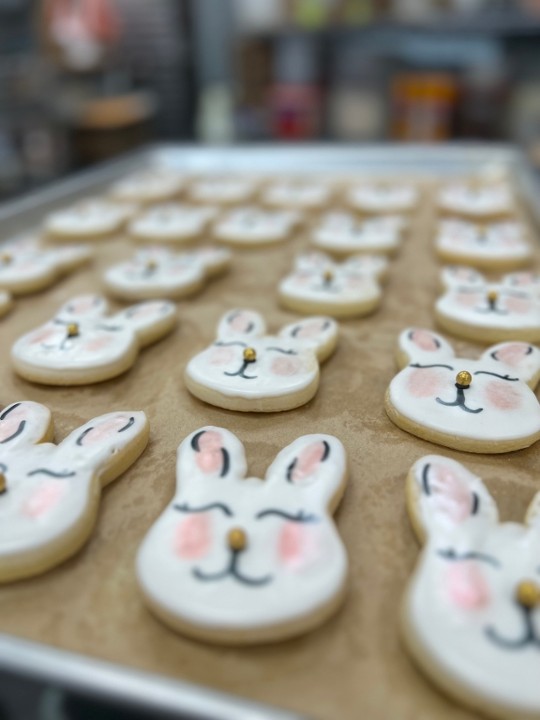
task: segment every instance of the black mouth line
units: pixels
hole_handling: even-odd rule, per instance
[[[485,308],[475,308],[475,312],[483,314],[489,314],[491,313],[499,315],[504,316],[508,315],[508,311],[504,310],[494,307],[489,307]]]
[[[257,379],[258,376],[249,376],[244,374],[244,372],[247,368],[251,361],[244,361],[242,366],[237,372],[231,373],[224,370],[224,375],[231,377],[241,377],[244,379]]]
[[[272,581],[272,576],[268,575],[261,578],[250,578],[241,573],[237,570],[237,566],[239,551],[233,551],[229,565],[222,571],[215,573],[206,573],[197,568],[192,568],[192,573],[195,578],[204,582],[212,582],[222,580],[230,576],[241,583],[253,587],[260,587],[267,584]]]
[[[483,411],[483,408],[479,408],[475,409],[470,408],[466,405],[465,400],[464,389],[456,384],[457,394],[456,399],[451,402],[445,401],[438,397],[435,398],[436,402],[444,406],[449,407],[458,407],[464,411],[473,414],[477,414]]]
[[[540,638],[537,637],[532,623],[531,609],[523,607],[522,609],[524,614],[525,624],[525,631],[523,637],[515,639],[509,639],[501,636],[493,626],[489,626],[485,627],[484,632],[486,636],[492,643],[505,650],[519,650],[527,647],[533,645],[540,650]]]

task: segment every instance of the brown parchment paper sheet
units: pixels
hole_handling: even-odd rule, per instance
[[[31,384],[17,377],[10,367],[9,350],[16,337],[48,319],[59,306],[74,294],[98,291],[105,266],[129,255],[134,246],[125,238],[96,242],[96,260],[44,293],[17,300],[15,309],[1,321],[0,401],[3,405],[26,398],[46,404],[54,411],[57,440],[95,415],[118,409],[143,409],[151,423],[151,444],[136,464],[104,491],[98,522],[88,544],[77,556],[43,576],[0,588],[0,631],[64,649],[193,682],[284,707],[324,720],[368,718],[465,720],[476,716],[445,697],[414,666],[400,643],[398,628],[399,605],[419,550],[405,511],[404,478],[411,464],[423,454],[439,451],[465,463],[485,480],[499,502],[502,519],[521,520],[532,495],[540,486],[538,447],[499,456],[475,455],[447,450],[408,435],[388,421],[383,406],[384,391],[396,370],[394,351],[398,333],[409,324],[434,328],[432,306],[438,291],[437,266],[432,249],[434,212],[430,190],[426,186],[420,207],[414,214],[401,254],[392,262],[382,308],[369,318],[342,322],[338,352],[324,364],[319,392],[307,406],[289,412],[265,415],[234,413],[206,405],[189,395],[181,378],[188,359],[210,342],[221,314],[234,306],[249,307],[264,313],[272,330],[299,317],[277,308],[276,287],[298,251],[309,247],[304,235],[269,249],[235,251],[232,270],[191,300],[179,303],[179,324],[172,335],[144,351],[131,371],[114,380],[92,386],[62,389]],[[344,606],[327,624],[305,636],[279,644],[237,649],[202,644],[177,635],[154,618],[142,603],[135,580],[134,557],[143,536],[171,498],[175,486],[175,449],[187,434],[205,424],[224,426],[237,434],[246,447],[251,474],[261,476],[278,451],[301,434],[316,432],[336,434],[344,443],[350,462],[350,481],[336,519],[350,558],[350,589]],[[480,352],[482,348],[454,339],[456,350]]]

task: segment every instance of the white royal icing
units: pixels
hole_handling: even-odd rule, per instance
[[[291,401],[294,405],[294,395],[319,379],[319,364],[317,353],[335,340],[338,330],[337,322],[328,317],[311,317],[284,327],[277,335],[266,335],[264,320],[259,314],[248,310],[234,309],[224,315],[219,325],[216,341],[203,351],[191,359],[186,369],[186,376],[201,385],[229,397],[239,397],[248,400],[279,396],[291,396]],[[247,363],[242,355],[246,348],[253,348],[256,353],[256,361]],[[318,388],[313,385],[313,396]]]
[[[12,349],[12,359],[37,370],[43,369],[62,370],[64,378],[69,378],[69,372],[109,367],[113,375],[118,374],[114,369],[115,364],[127,356],[134,362],[140,348],[162,336],[171,326],[176,313],[175,304],[164,301],[151,301],[132,306],[114,315],[106,316],[107,304],[100,296],[89,295],[73,298],[61,307],[52,320],[26,334],[17,340]],[[69,324],[77,324],[78,334],[73,337],[68,337]]]
[[[467,328],[479,328],[491,330],[494,336],[499,333],[501,338],[493,337],[504,341],[506,331],[526,331],[530,339],[540,339],[540,276],[530,273],[514,273],[503,276],[500,282],[488,282],[479,272],[463,267],[450,267],[443,270],[441,278],[446,292],[436,301],[436,309],[439,316],[460,324]]]
[[[457,695],[469,697],[473,706],[498,708],[498,717],[540,717],[540,607],[528,611],[516,601],[517,584],[527,579],[539,583],[540,524],[499,523],[496,504],[481,480],[457,462],[441,456],[431,455],[416,461],[412,471],[416,499],[414,511],[427,537],[427,541],[409,586],[404,608],[405,636],[414,638],[412,650],[427,673],[441,683],[444,677]]]
[[[159,298],[178,297],[196,290],[215,274],[229,266],[231,255],[227,249],[208,247],[189,252],[176,253],[162,247],[149,247],[136,252],[132,259],[109,268],[103,276],[106,286],[120,294],[124,293],[135,298],[139,295],[141,299],[148,297]]]
[[[265,243],[274,241],[279,242],[287,239],[299,220],[298,212],[288,210],[267,210],[254,206],[246,206],[229,211],[217,222],[214,228],[214,237],[220,241],[241,243],[248,245],[255,245],[261,242]]]
[[[263,202],[270,205],[294,208],[308,208],[319,207],[329,202],[333,193],[331,186],[326,183],[315,182],[307,180],[292,180],[273,183],[266,189],[263,195]]]
[[[272,639],[309,630],[305,623],[295,632],[294,622],[321,612],[343,589],[349,571],[346,553],[328,509],[342,492],[346,474],[345,450],[334,436],[316,434],[301,437],[279,453],[267,472],[265,480],[246,476],[247,465],[243,446],[233,434],[222,428],[205,426],[186,438],[178,450],[176,495],[144,539],[137,558],[137,576],[145,597],[169,615],[196,630],[242,633],[244,638],[287,623],[293,624]],[[234,553],[226,539],[232,529],[242,529],[246,537],[246,549]]]
[[[348,193],[348,200],[350,205],[356,209],[361,211],[378,213],[399,212],[407,211],[411,209],[417,204],[419,196],[418,189],[413,186],[395,183],[382,183],[378,184],[364,184],[358,185],[350,189]]]
[[[501,343],[488,348],[478,360],[455,357],[452,347],[440,336],[428,330],[409,328],[401,333],[399,340],[400,352],[408,358],[409,364],[396,375],[389,385],[389,401],[401,416],[423,427],[449,436],[449,442],[456,444],[462,439],[487,442],[486,452],[497,452],[497,441],[518,441],[540,435],[540,404],[528,383],[536,383],[540,369],[540,349],[527,343],[513,342]],[[461,371],[469,371],[473,377],[470,387],[462,391],[462,407],[458,402],[461,394],[456,386],[456,374]]]
[[[381,257],[365,255],[353,257],[342,263],[336,263],[322,253],[313,252],[299,256],[296,260],[294,271],[282,281],[279,287],[280,295],[286,300],[299,300],[308,305],[318,306],[324,304],[327,312],[338,311],[345,306],[355,308],[360,314],[364,306],[369,305],[371,309],[380,302],[382,295],[379,279],[387,268],[387,261]]]
[[[136,209],[133,205],[126,203],[119,203],[99,198],[89,198],[80,201],[73,206],[50,213],[45,222],[45,231],[51,234],[61,236],[89,236],[110,233],[119,230]]]
[[[175,172],[166,168],[155,167],[135,172],[111,185],[111,195],[118,200],[133,202],[144,202],[157,201],[175,196],[184,188],[185,180]]]
[[[217,213],[217,209],[213,207],[193,206],[177,203],[164,203],[150,208],[132,221],[129,226],[129,233],[136,238],[169,242],[180,241],[184,239],[190,239],[203,233]]]
[[[441,209],[475,217],[489,216],[508,213],[513,210],[513,198],[509,187],[505,183],[478,186],[459,182],[446,185],[441,188],[438,194],[438,204]]]
[[[71,246],[66,248],[49,248],[41,247],[37,239],[30,237],[11,240],[0,246],[0,288],[8,290],[15,294],[23,294],[47,287],[55,282],[61,276],[90,259],[91,255],[90,248],[86,245]]]
[[[189,193],[192,199],[198,202],[207,203],[233,203],[244,202],[252,198],[257,188],[257,183],[254,179],[246,177],[210,177],[194,181],[189,188]]]
[[[147,432],[147,421],[144,412],[113,412],[95,418],[73,432],[58,445],[42,441],[51,423],[50,413],[46,407],[33,402],[20,402],[8,406],[0,415],[0,470],[5,482],[4,492],[0,493],[0,576],[16,577],[29,574],[27,566],[35,561],[45,569],[74,553],[79,547],[74,538],[81,533],[76,528],[99,502],[100,478],[109,470],[107,481],[114,479],[118,472],[111,477],[110,466],[117,453],[128,450],[133,445],[140,445],[140,436]],[[139,450],[129,464],[135,461]],[[66,546],[62,547],[63,538]]]
[[[438,235],[435,242],[437,249],[441,255],[450,259],[459,258],[465,261],[484,261],[488,262],[508,260],[524,260],[530,258],[532,254],[532,249],[526,235],[526,229],[522,223],[515,221],[498,222],[481,225],[458,219],[448,219],[440,222]]]
[[[383,216],[359,221],[351,212],[333,211],[323,215],[318,225],[313,231],[312,238],[313,244],[322,249],[342,253],[374,252],[391,253],[398,249],[401,243],[401,234],[406,222],[402,217],[394,215]]]

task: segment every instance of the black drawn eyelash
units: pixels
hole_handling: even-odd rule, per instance
[[[305,523],[318,522],[319,518],[315,515],[311,514],[306,514],[301,509],[296,515],[277,509],[270,509],[259,512],[255,517],[257,519],[261,519],[268,516],[277,516],[292,521]]]
[[[65,478],[72,477],[76,475],[76,471],[64,471],[58,472],[44,468],[39,468],[27,473],[28,477],[36,475],[41,474],[52,477],[59,478]]]
[[[504,375],[504,376],[493,372],[487,371],[476,371],[472,374],[476,375],[480,374],[484,374],[494,376],[503,380],[512,381],[512,382],[517,381],[520,379],[518,378],[513,378],[508,375]]]
[[[453,561],[479,560],[498,568],[501,566],[500,562],[495,558],[489,555],[472,551],[460,554],[456,553],[456,551],[450,548],[445,550],[438,550],[437,554],[445,559]]]
[[[295,355],[299,354],[296,351],[292,350],[287,350],[277,347],[269,347],[268,346],[267,351],[276,351],[285,354],[291,355]]]
[[[455,369],[451,366],[444,364],[436,364],[422,365],[419,363],[414,363],[409,365],[409,367],[424,369],[438,367],[445,368],[450,370],[454,370]]]
[[[214,346],[240,346],[246,348],[247,344],[240,341],[232,341],[228,342],[222,341],[218,341],[214,343]]]
[[[215,503],[210,503],[207,505],[199,507],[191,507],[186,503],[181,505],[177,504],[173,505],[174,509],[181,512],[196,513],[205,512],[210,510],[217,509],[221,510],[223,513],[229,517],[233,517],[233,512],[223,503],[217,502]]]

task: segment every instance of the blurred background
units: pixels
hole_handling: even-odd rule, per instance
[[[443,142],[451,140],[512,141],[522,146],[534,163],[540,166],[540,0],[0,0],[0,198],[8,198],[66,173],[154,141],[222,143],[235,142],[372,142],[389,140],[407,142]]]

